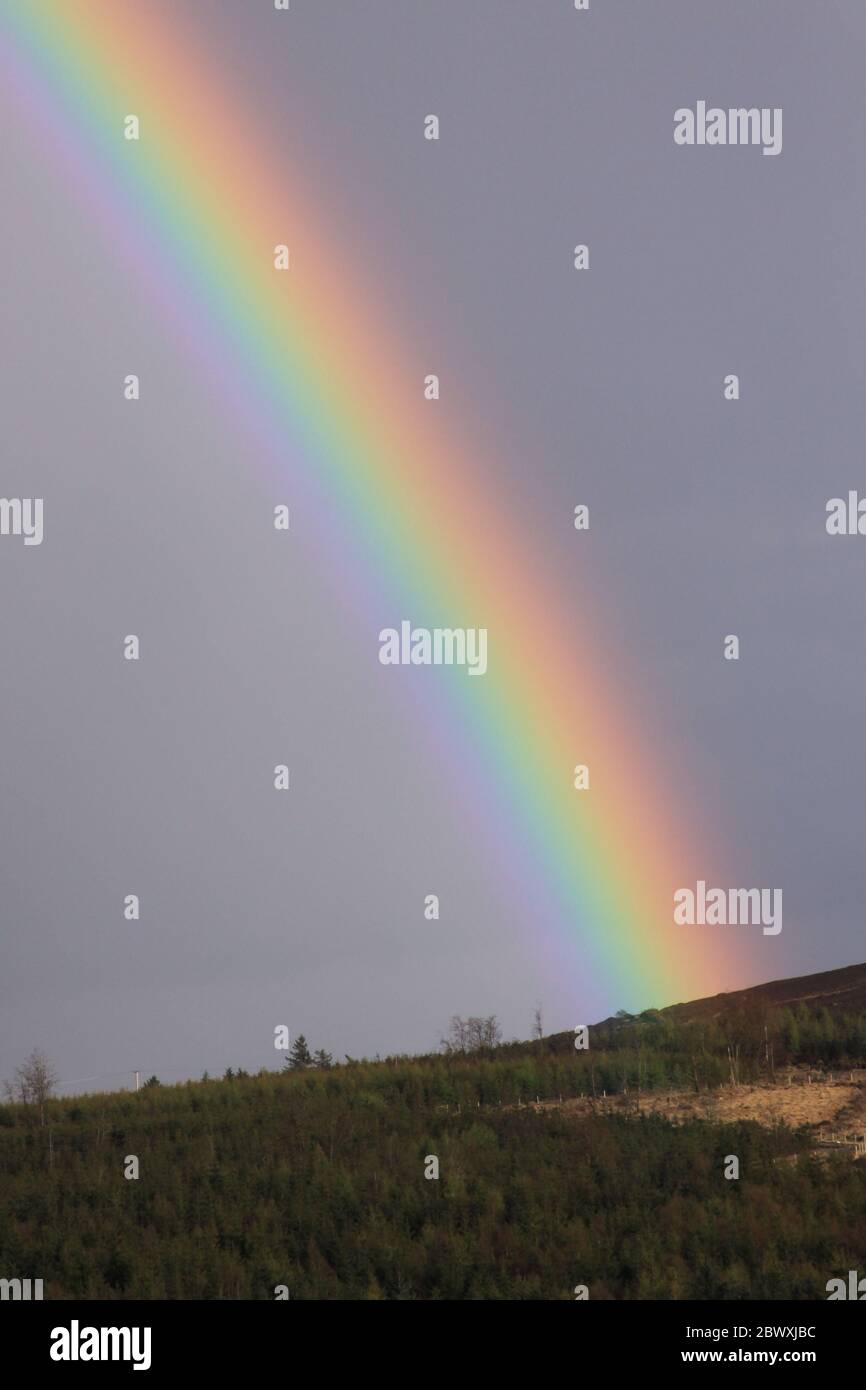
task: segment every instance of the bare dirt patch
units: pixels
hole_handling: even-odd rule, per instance
[[[809,1082],[799,1078],[790,1083],[727,1086],[711,1091],[670,1091],[600,1097],[536,1103],[532,1108],[539,1110],[560,1109],[578,1115],[636,1113],[661,1115],[674,1123],[683,1123],[695,1118],[727,1123],[749,1120],[770,1127],[783,1123],[794,1129],[804,1126],[813,1128],[818,1138],[823,1131],[863,1131],[866,1127],[866,1072],[856,1071],[852,1082],[846,1072],[846,1080]]]

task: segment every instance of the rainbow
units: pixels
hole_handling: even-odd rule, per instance
[[[354,265],[308,191],[316,174],[295,161],[290,188],[268,162],[272,133],[227,73],[206,57],[179,6],[117,4],[112,0],[0,0],[0,64],[23,118],[44,133],[46,150],[171,324],[277,481],[313,538],[316,551],[370,629],[371,655],[380,629],[409,618],[421,626],[487,627],[491,667],[483,679],[469,680],[461,669],[429,671],[420,729],[448,756],[471,826],[495,876],[521,897],[537,947],[574,978],[576,1002],[589,977],[615,1002],[640,1009],[738,986],[748,951],[742,938],[675,927],[671,910],[674,888],[710,875],[699,808],[676,787],[624,694],[631,684],[588,615],[577,629],[539,542],[499,498],[492,465],[469,450],[417,390],[407,395],[400,333],[366,297]],[[123,139],[123,118],[132,111],[142,120],[140,142]],[[572,770],[578,762],[591,767],[591,790],[575,791]],[[292,249],[288,273],[274,270],[274,247],[283,242]],[[383,673],[389,695],[401,696],[400,673]]]

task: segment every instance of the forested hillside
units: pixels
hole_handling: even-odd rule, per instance
[[[0,1106],[0,1275],[43,1278],[46,1298],[117,1298],[272,1299],[281,1284],[292,1299],[570,1299],[582,1283],[594,1298],[824,1298],[827,1278],[866,1266],[866,1164],[843,1159],[790,1165],[772,1160],[807,1148],[806,1135],[750,1124],[720,1125],[697,1119],[676,1127],[655,1115],[574,1116],[565,1109],[536,1110],[526,1099],[578,1096],[592,1084],[622,1093],[625,1085],[653,1088],[698,1065],[702,1084],[725,1075],[725,1058],[675,1031],[588,1053],[552,1051],[547,1041],[475,1055],[404,1059],[195,1083],[45,1103]],[[727,1154],[740,1157],[740,1179],[723,1178]],[[125,1178],[131,1155],[138,1158],[138,1178]],[[439,1177],[427,1178],[431,1157],[438,1159]]]

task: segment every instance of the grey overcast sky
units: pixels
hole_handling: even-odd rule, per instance
[[[863,961],[866,538],[827,537],[826,499],[865,489],[864,430],[866,19],[860,0],[594,0],[583,15],[566,0],[300,0],[278,20],[266,0],[182,0],[205,59],[267,116],[275,178],[298,158],[368,294],[402,326],[408,356],[442,364],[460,409],[497,462],[500,489],[533,533],[546,533],[568,606],[574,501],[593,499],[581,603],[596,600],[639,700],[654,712],[642,735],[700,806],[742,883],[784,886],[785,931],[757,943],[740,985]],[[434,1049],[452,1013],[497,1013],[508,1036],[527,1036],[538,999],[550,1032],[614,1012],[676,1002],[568,972],[510,892],[464,811],[462,789],[438,763],[399,694],[383,701],[369,639],[331,576],[269,527],[275,484],[149,296],[140,277],[8,89],[0,88],[3,496],[45,498],[44,544],[0,537],[0,706],[3,749],[0,789],[0,1076],[40,1044],[68,1083],[125,1084],[133,1067],[171,1079],[279,1063],[270,1041],[277,1022],[340,1056]],[[673,143],[673,111],[698,102],[784,108],[783,151],[679,149]],[[591,275],[576,307],[570,248],[590,243]],[[286,810],[272,791],[272,767],[285,759],[294,779]],[[428,111],[444,123],[432,170],[421,132]],[[146,385],[133,417],[117,386],[130,370]],[[735,680],[719,657],[726,632],[744,644]],[[733,409],[721,399],[724,374],[738,372],[743,396]],[[139,666],[122,661],[122,636],[142,635]],[[126,893],[141,894],[143,922],[122,922]],[[429,891],[444,904],[435,927],[420,910]]]

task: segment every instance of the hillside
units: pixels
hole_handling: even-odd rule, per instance
[[[659,1023],[676,1024],[712,1024],[721,1029],[733,1027],[747,1018],[761,1023],[784,1010],[804,1012],[815,1018],[824,1010],[834,1017],[866,1015],[866,964],[859,964],[813,975],[773,981],[738,991],[711,996],[658,1009],[649,1009],[638,1015],[617,1015],[590,1026],[592,1041],[603,1039],[609,1044],[616,1034],[627,1036],[630,1025]],[[545,1042],[555,1051],[570,1051],[574,1044],[573,1033],[552,1034]],[[532,1044],[521,1044],[527,1049]]]
[[[272,1299],[283,1288],[291,1299],[573,1299],[576,1284],[586,1284],[593,1299],[822,1299],[828,1278],[866,1265],[866,1161],[828,1147],[812,1162],[821,1128],[860,1121],[866,1058],[866,1009],[830,1010],[828,998],[855,1000],[864,966],[769,986],[632,1020],[616,1019],[594,1027],[589,1052],[575,1052],[572,1035],[478,1051],[209,1080],[112,1094],[0,1106],[0,1272],[45,1280],[46,1299]],[[741,1163],[737,1182],[724,1178],[729,1155]]]
[[[575,1116],[560,1108],[541,1113],[524,1103],[528,1086],[549,1097],[572,1094],[576,1076],[572,1064],[549,1057],[534,1064],[483,1059],[389,1062],[292,1075],[268,1075],[52,1103],[44,1127],[28,1106],[0,1110],[0,1268],[45,1279],[47,1299],[272,1299],[281,1285],[296,1299],[572,1299],[575,1284],[586,1283],[593,1299],[819,1298],[831,1274],[866,1265],[866,1164],[842,1161],[792,1166],[775,1161],[805,1150],[808,1141],[790,1130],[689,1118],[675,1126],[659,1116]],[[743,1165],[741,1182],[724,1181],[725,1156],[734,1153]],[[138,1178],[125,1178],[132,1155],[138,1159]],[[439,1177],[424,1177],[436,1157]]]
[[[660,1011],[662,1016],[672,1018],[679,1022],[720,1018],[733,1013],[758,1009],[804,1006],[813,1011],[824,1008],[832,1012],[866,1012],[866,963],[811,975],[775,981],[738,991],[674,1005]]]

